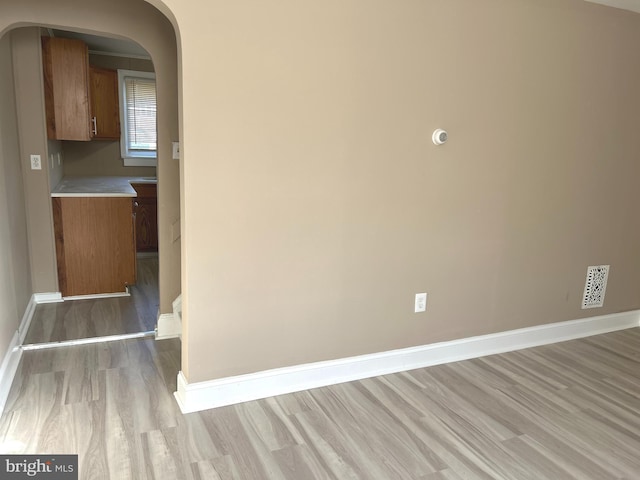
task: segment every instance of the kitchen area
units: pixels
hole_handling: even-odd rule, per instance
[[[63,31],[43,26],[18,27],[10,32],[12,90],[16,113],[16,131],[6,133],[17,137],[20,155],[20,175],[11,181],[21,182],[24,193],[24,215],[15,221],[26,223],[26,245],[35,313],[31,327],[39,326],[39,335],[27,335],[28,344],[158,330],[159,339],[179,335],[180,323],[177,319],[181,297],[181,161],[172,148],[179,142],[176,55],[175,42],[170,29],[159,25],[162,35],[150,36],[120,32],[116,27],[91,34],[86,31]],[[127,158],[122,153],[122,140],[131,136],[122,115],[119,73],[132,72],[141,77],[140,87],[148,86],[148,75],[157,75],[154,95],[134,95],[135,99],[153,99],[155,104],[135,103],[132,119],[147,120],[152,117],[156,124],[134,122],[141,134],[130,146],[142,150],[142,156]],[[62,41],[63,47],[49,51],[44,43]],[[145,150],[154,150],[152,157]]]
[[[136,284],[139,258],[157,258],[158,250],[155,99],[155,83],[152,63],[145,51],[130,42],[54,30],[43,30],[42,53],[48,156],[49,176],[59,291],[64,299],[81,299],[129,295],[131,286]],[[123,72],[140,80],[131,85]]]
[[[136,283],[138,254],[157,252],[157,232],[156,181],[149,177],[101,177],[95,176],[83,177],[65,176],[51,193],[55,236],[59,286],[63,299],[89,295],[104,295],[127,294],[129,286]]]

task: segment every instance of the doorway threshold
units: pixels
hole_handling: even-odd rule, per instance
[[[81,300],[99,299],[106,298],[127,297],[131,296],[128,284],[125,288],[125,292],[104,293],[96,294],[77,295],[69,296],[62,296],[62,301]]]
[[[123,340],[155,337],[156,333],[153,329],[152,331],[139,332],[133,333],[94,337],[62,341],[22,345],[18,348],[24,351],[46,349],[82,345],[97,343],[118,341]]]

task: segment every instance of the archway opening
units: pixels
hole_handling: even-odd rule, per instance
[[[0,21],[0,32],[6,35],[22,27],[37,27],[114,40],[127,38],[143,46],[148,53],[157,75],[158,101],[158,166],[155,173],[157,180],[159,294],[153,314],[156,320],[173,313],[173,303],[180,295],[180,172],[179,161],[172,158],[172,144],[179,141],[177,77],[177,46],[174,28],[166,17],[154,7],[145,2],[111,2],[107,5],[94,2],[81,12],[37,0],[29,2],[14,1],[3,5],[3,11],[9,12],[4,22]],[[55,274],[56,266],[53,223],[51,219],[50,188],[55,179],[48,172],[38,178],[37,173],[26,168],[23,163],[23,176],[25,203],[30,207],[26,209],[32,281],[32,293],[40,295],[54,294],[60,290]],[[72,158],[96,156],[109,148],[90,143],[86,145],[69,144],[61,163],[78,173],[89,164],[85,162],[64,162]],[[20,127],[22,160],[26,152],[39,152],[46,161],[50,160],[50,145],[46,138],[37,138]],[[153,177],[153,173],[129,171],[134,175]],[[25,117],[24,111],[18,108],[18,117]],[[59,162],[54,150],[54,167]],[[22,82],[16,81],[17,88],[23,88]],[[137,63],[146,59],[135,59]]]

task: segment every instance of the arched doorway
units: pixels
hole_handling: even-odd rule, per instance
[[[81,11],[69,1],[57,2],[55,6],[44,0],[3,2],[0,24],[0,33],[5,34],[15,28],[29,25],[70,30],[119,38],[128,38],[143,46],[149,53],[153,61],[157,77],[158,113],[158,232],[159,254],[159,316],[172,314],[174,301],[180,294],[180,174],[179,161],[172,158],[172,142],[178,141],[177,50],[174,28],[163,14],[144,1],[128,2],[87,2]],[[48,192],[50,178],[44,179],[23,168],[26,202],[29,206],[26,210],[31,259],[32,293],[46,295],[59,291],[55,274],[55,252],[53,248],[53,233]],[[21,128],[21,152],[47,151],[46,138],[28,132],[26,128]],[[19,124],[26,124],[35,120],[23,118]],[[18,117],[25,116],[19,110]]]

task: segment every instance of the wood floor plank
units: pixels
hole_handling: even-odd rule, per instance
[[[566,431],[570,431],[574,438],[578,438],[583,445],[587,443],[583,439],[589,439],[588,446],[584,448],[596,458],[611,463],[620,474],[621,477],[632,478],[638,475],[637,454],[640,449],[638,442],[632,440],[628,435],[620,434],[615,430],[591,417],[588,412],[580,412],[568,418],[555,419],[557,423]]]
[[[419,480],[465,480],[458,475],[453,471],[448,469],[421,476]]]
[[[362,409],[366,402],[358,390],[348,385],[336,385],[325,389],[317,389],[312,392],[323,410],[326,427],[331,428],[340,439],[341,445],[358,464],[366,464],[366,471],[379,478],[387,478],[410,479],[416,475],[431,471],[428,465],[420,465],[412,459],[412,455],[405,450],[410,443],[410,439],[405,443],[401,434],[394,435],[397,443],[380,440],[396,433],[387,422],[388,428],[384,428],[380,422],[376,422],[367,411]]]
[[[179,458],[172,452],[171,443],[162,431],[156,430],[142,433],[142,439],[143,449],[146,468],[146,474],[147,478],[157,480],[168,479],[185,480],[193,478],[191,470],[183,468],[182,463]]]
[[[508,480],[512,478],[531,479],[528,469],[522,465],[505,450],[501,443],[488,436],[484,435],[482,431],[469,424],[465,419],[455,415],[448,415],[440,416],[426,410],[422,422],[423,427],[429,430],[436,437],[437,441],[447,449],[449,453],[458,457],[458,465],[452,465],[452,469],[460,474],[464,472],[458,470],[459,466],[465,464],[465,470],[470,470],[476,475],[483,475],[493,479]]]
[[[272,399],[278,404],[287,415],[293,415],[311,410],[320,410],[320,408],[315,400],[309,391],[303,391],[301,392],[295,392],[291,394],[278,396]]]
[[[109,458],[118,459],[110,464],[109,478],[121,478],[125,479],[134,478],[134,472],[141,461],[140,454],[140,446],[138,440],[139,435],[136,430],[135,419],[130,409],[132,397],[123,384],[123,376],[126,371],[124,367],[116,369],[110,369],[106,371],[106,397],[104,402],[94,404],[101,407],[104,403],[104,428],[105,446]]]
[[[467,422],[470,427],[481,430],[488,436],[496,441],[499,441],[519,435],[518,427],[503,419],[486,413],[479,407],[491,400],[486,400],[486,395],[470,384],[461,385],[461,378],[453,378],[445,383],[439,380],[449,372],[440,368],[438,372],[421,372],[423,380],[429,378],[430,387],[425,389],[415,389],[409,383],[404,383],[402,377],[392,376],[387,380],[393,384],[406,395],[411,397],[420,407],[421,412],[427,411],[435,412],[443,418],[452,416],[459,417],[461,421]]]
[[[446,384],[447,400],[454,397],[459,403],[459,411],[469,410],[475,418],[469,420],[474,423],[481,419],[482,423],[478,423],[478,427],[482,429],[485,434],[499,441],[515,437],[520,435],[522,420],[512,409],[496,400],[495,389],[486,384],[481,377],[468,375],[454,366],[445,365],[440,371],[433,372],[435,377],[444,387]]]
[[[176,428],[177,441],[184,451],[184,461],[192,465],[194,475],[201,470],[208,470],[210,466],[210,460],[218,458],[224,455],[214,442],[208,431],[201,415],[195,413],[190,414],[176,416],[177,423]]]
[[[581,480],[580,473],[572,468],[566,469],[552,461],[547,456],[542,454],[537,450],[530,446],[529,442],[524,440],[525,435],[504,441],[503,444],[508,452],[515,458],[519,459],[522,464],[526,464],[526,468],[533,478],[544,479],[570,479]],[[564,464],[565,468],[568,465]]]
[[[367,379],[360,382],[377,398],[387,412],[411,435],[424,445],[423,453],[435,467],[438,472],[449,468],[458,473],[464,478],[490,479],[492,477],[484,472],[475,468],[471,462],[459,456],[455,446],[439,437],[437,430],[425,425],[423,421],[424,413],[419,405],[388,381],[393,376],[387,376],[374,379]]]
[[[288,439],[286,443],[292,446],[304,444],[304,440],[291,421],[291,414],[287,414],[277,400],[277,397],[270,397],[260,401],[266,413],[272,418],[271,422],[279,422],[284,429],[286,430]]]
[[[266,445],[260,443],[251,432],[244,429],[247,423],[243,424],[237,411],[237,406],[225,407],[200,413],[204,418],[206,427],[213,441],[217,448],[232,459],[234,467],[239,473],[241,479],[264,478],[282,478],[278,471],[279,470],[273,459],[269,457]]]
[[[238,425],[241,426],[252,449],[253,457],[250,463],[257,463],[262,469],[266,478],[272,478],[278,480],[285,480],[285,477],[271,452],[273,447],[278,445],[282,439],[288,437],[285,430],[271,423],[257,401],[236,405],[234,409],[238,421]],[[242,465],[248,464],[246,457],[242,456]]]
[[[340,479],[356,479],[363,478],[358,463],[344,445],[345,440],[340,437],[339,433],[334,430],[321,413],[314,410],[295,414],[294,421],[313,454],[333,477]]]
[[[588,479],[623,478],[614,476],[592,460],[575,449],[569,444],[564,443],[551,435],[543,434],[545,435],[538,435],[538,440],[526,435],[520,436],[519,440],[525,444],[532,450],[532,455],[526,457],[532,462],[538,462],[551,463],[557,466],[567,473],[566,478]],[[558,475],[558,480],[565,477]],[[524,457],[526,454],[520,454]]]
[[[191,469],[194,480],[224,480],[228,478],[233,478],[233,476],[228,476],[222,477],[214,467],[211,462],[207,461],[199,461],[191,464]]]
[[[243,478],[237,468],[233,459],[229,454],[209,461],[202,461],[192,464],[192,472],[195,480],[233,480]]]
[[[394,434],[407,437],[401,440],[407,448],[408,453],[417,457],[415,461],[419,461],[424,469],[431,473],[446,469],[447,465],[431,446],[434,442],[432,438],[420,431],[418,424],[423,414],[417,409],[413,408],[410,402],[404,402],[404,397],[398,397],[388,382],[388,377],[379,379],[368,379],[355,383],[354,387],[359,389],[375,406],[376,410],[372,412],[371,416],[383,416],[385,420],[393,424],[393,428],[400,431]]]
[[[568,458],[574,458],[574,465],[591,465],[591,472],[601,472],[605,476],[585,477],[589,478],[624,478],[624,473],[617,464],[609,462],[596,443],[591,433],[584,438],[576,431],[572,422],[575,414],[559,414],[548,413],[544,416],[537,410],[520,403],[506,395],[501,400],[506,404],[510,404],[514,409],[519,410],[522,415],[530,420],[529,426],[523,428],[524,434],[534,439],[544,445],[552,446],[552,452],[559,452]]]
[[[361,426],[362,440],[369,445],[374,456],[379,456],[384,462],[386,467],[391,470],[395,478],[403,478],[405,470],[411,479],[436,471],[442,464],[438,461],[432,462],[432,452],[428,451],[421,442],[417,441],[415,436],[410,435],[385,412],[381,410],[380,405],[374,397],[365,389],[359,388],[358,383],[349,383],[334,386],[330,388],[342,402],[343,408],[353,421],[346,424],[349,431],[353,430],[352,424]],[[337,416],[327,412],[333,419]]]
[[[323,466],[313,454],[307,445],[300,445],[296,444],[273,452],[274,457],[279,466],[282,473],[287,480],[337,480],[331,473],[324,470]]]
[[[238,405],[236,409],[245,430],[255,436],[266,446],[268,450],[273,451],[296,445],[296,440],[290,430],[291,426],[290,422],[283,422],[281,418],[275,414],[269,404],[263,401],[255,401]]]

